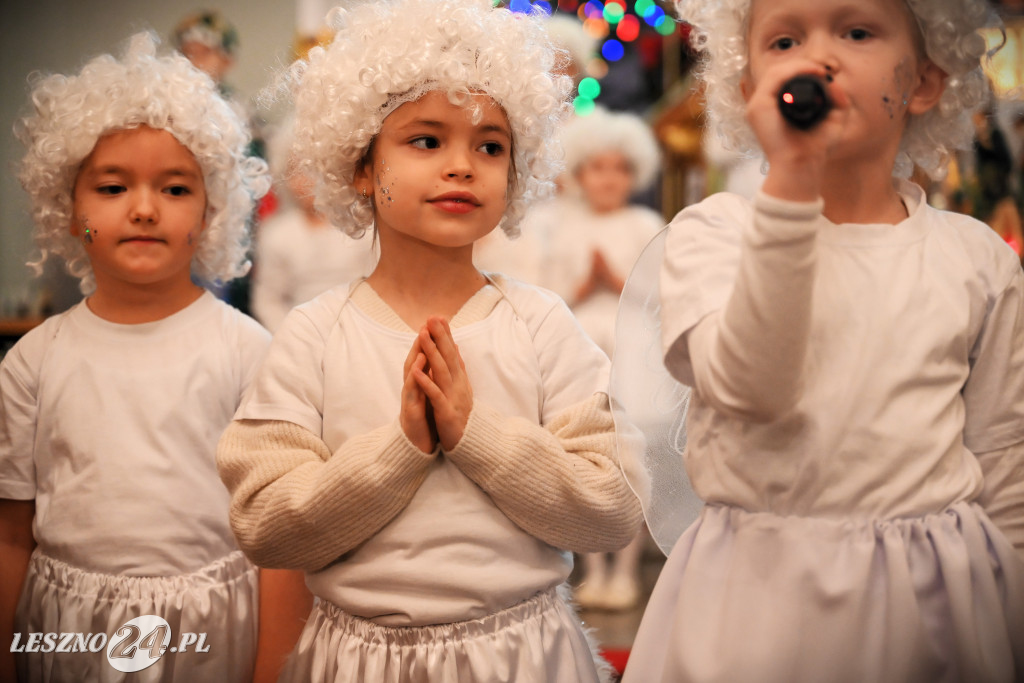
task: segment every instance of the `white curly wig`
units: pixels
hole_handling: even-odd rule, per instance
[[[567,170],[572,176],[587,158],[608,151],[618,151],[629,161],[634,177],[633,192],[641,191],[650,187],[658,172],[660,160],[659,148],[650,128],[642,118],[633,114],[622,112],[613,113],[602,107],[596,107],[592,113],[574,118],[562,131],[562,144],[564,148]]]
[[[50,254],[63,258],[68,272],[79,279],[82,292],[89,295],[95,288],[93,272],[82,243],[68,232],[73,210],[73,188],[80,166],[103,135],[141,125],[167,130],[194,155],[202,171],[207,198],[206,229],[202,232],[192,264],[193,273],[208,281],[223,282],[245,274],[248,270],[249,220],[255,200],[270,188],[264,161],[245,155],[251,137],[241,116],[221,96],[212,80],[179,54],[157,57],[158,38],[148,31],[131,36],[120,61],[107,53],[89,61],[77,75],[32,76],[31,112],[16,123],[15,133],[28,149],[20,165],[19,179],[30,197],[35,225],[34,239],[42,255],[29,263],[38,274]]]
[[[985,41],[978,31],[983,28],[1001,26],[1001,22],[985,0],[893,0],[905,3],[915,18],[923,39],[926,55],[947,74],[946,88],[938,105],[922,115],[912,116],[908,122],[893,172],[898,177],[909,177],[916,163],[934,179],[941,179],[945,174],[952,151],[969,147],[975,133],[969,115],[985,101],[988,85],[980,64],[986,53]],[[757,154],[758,144],[744,117],[745,105],[740,89],[740,82],[747,67],[748,53],[746,41],[751,0],[675,0],[679,18],[692,25],[691,43],[695,50],[703,53],[700,75],[706,86],[707,114],[728,147],[745,154]]]
[[[290,69],[296,116],[294,151],[299,170],[316,180],[317,207],[333,223],[358,238],[373,222],[371,201],[360,199],[353,187],[354,173],[386,116],[399,106],[433,90],[445,90],[453,103],[469,102],[468,93],[484,92],[504,109],[512,128],[512,169],[506,210],[500,225],[510,237],[518,234],[518,224],[528,203],[549,193],[561,166],[555,133],[569,112],[570,78],[552,74],[558,52],[543,29],[545,14],[524,15],[493,7],[491,0],[377,0],[332,9],[327,22],[337,32],[330,46],[311,50],[307,61],[297,63]]]

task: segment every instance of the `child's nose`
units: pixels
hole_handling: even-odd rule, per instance
[[[828,36],[818,35],[809,40],[805,55],[812,60],[820,64],[831,74],[835,73],[838,69],[839,64],[832,43]]]
[[[156,222],[158,215],[157,206],[151,191],[143,189],[135,193],[134,200],[131,205],[129,218],[132,223],[152,223]]]
[[[468,154],[464,152],[454,150],[447,156],[445,167],[445,176],[452,179],[468,179],[472,178],[474,174],[472,164]]]

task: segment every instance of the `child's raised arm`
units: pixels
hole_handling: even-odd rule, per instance
[[[667,369],[680,381],[694,388],[703,399],[725,414],[757,422],[771,421],[792,407],[800,397],[802,370],[810,329],[811,299],[817,259],[815,246],[822,203],[787,202],[760,195],[751,212],[736,209],[727,199],[713,197],[699,206],[686,210],[675,220],[668,236],[662,276],[662,300]],[[712,300],[696,282],[732,278],[735,269],[735,283],[727,301]],[[738,263],[707,256],[724,251],[739,253]]]

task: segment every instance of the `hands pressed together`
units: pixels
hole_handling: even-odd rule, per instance
[[[473,404],[473,394],[465,366],[446,319],[434,316],[428,319],[413,342],[404,365],[404,380],[401,397],[400,424],[408,439],[423,452],[431,453],[439,441],[443,450],[452,450],[462,438]]]
[[[586,281],[576,290],[575,299],[577,303],[584,301],[600,289],[604,288],[620,295],[625,283],[610,267],[600,250],[595,249],[592,253],[589,274]]]

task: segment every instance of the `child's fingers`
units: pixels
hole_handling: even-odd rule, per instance
[[[454,376],[461,367],[461,356],[447,320],[443,318],[432,318],[427,321],[427,326],[438,349],[447,366],[449,373]]]
[[[441,390],[446,391],[451,385],[452,379],[451,368],[447,363],[434,340],[428,328],[425,326],[420,332],[419,339],[421,347],[427,358],[433,380]]]
[[[422,352],[419,335],[417,336],[412,345],[403,366],[403,377],[407,377],[409,374],[414,361],[418,354]]]
[[[403,404],[410,406],[417,406],[425,404],[426,398],[415,378],[417,373],[424,374],[427,360],[423,353],[418,353],[409,364],[409,370],[405,376],[403,386]]]
[[[444,393],[432,378],[420,369],[414,369],[410,376],[417,388],[434,407],[435,413],[439,411],[443,413],[446,407],[448,400]]]
[[[452,345],[455,351],[455,354],[459,361],[457,366],[450,364],[449,368],[459,368],[459,369],[464,377],[466,374],[466,362],[462,357],[462,353],[459,352],[459,345],[455,343],[455,335],[452,334],[452,328],[447,321],[447,319],[442,317],[440,322],[444,324],[444,330],[452,341]]]
[[[425,395],[416,379],[417,375],[423,375],[427,363],[426,358],[422,353],[418,353],[409,364],[409,371],[406,375],[403,384],[401,405],[399,418],[401,427],[409,441],[426,453],[432,452],[437,440],[436,430],[430,419],[430,407]]]
[[[449,323],[447,319],[442,318],[443,325],[449,336],[452,340],[454,351],[457,357],[458,363],[457,367],[461,370],[461,374],[465,377],[466,367],[464,360],[458,350],[458,346],[454,342],[454,337],[451,331]]]

